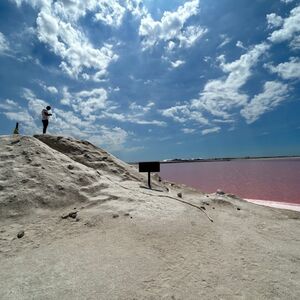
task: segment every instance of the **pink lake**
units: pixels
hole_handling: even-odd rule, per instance
[[[300,158],[286,158],[288,159],[244,160],[221,161],[209,162],[197,162],[161,164],[161,169],[160,176],[166,180],[178,183],[182,183],[208,193],[216,192],[217,189],[221,189],[225,192],[235,194],[243,198],[295,203],[300,204]]]

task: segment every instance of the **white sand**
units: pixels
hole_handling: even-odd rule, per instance
[[[132,167],[88,143],[71,139],[49,136],[26,137],[22,136],[1,136],[0,144],[0,299],[300,299],[300,213],[255,205],[226,195],[206,195],[186,187],[158,181],[157,175],[153,177],[154,190],[144,189],[147,179]],[[77,211],[77,220],[71,218],[61,219],[62,214]],[[21,230],[25,231],[25,236],[19,239],[15,236]],[[177,196],[178,192],[183,194],[182,199]]]

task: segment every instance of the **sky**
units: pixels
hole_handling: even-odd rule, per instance
[[[30,135],[42,132],[41,109],[50,104],[53,113],[48,130],[49,134],[64,135],[90,141],[126,161],[143,161],[179,158],[300,155],[300,0],[192,0],[188,1],[178,0],[169,1],[157,0],[0,0],[0,134],[11,134],[17,121],[20,127],[20,133]]]

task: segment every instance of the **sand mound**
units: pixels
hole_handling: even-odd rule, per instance
[[[24,136],[1,136],[0,141],[0,171],[0,217],[10,217],[24,215],[34,211],[38,208],[60,208],[84,202],[91,202],[91,198],[95,197],[103,201],[108,199],[112,196],[104,192],[111,184],[115,189],[115,182],[129,180],[142,181],[143,177],[137,173],[136,169],[119,160],[105,151],[85,141],[80,141],[69,138],[50,136],[38,136],[34,137]]]

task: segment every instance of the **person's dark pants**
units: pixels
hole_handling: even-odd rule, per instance
[[[47,129],[49,121],[48,123],[48,120],[42,120],[43,124],[43,134],[46,134]]]

